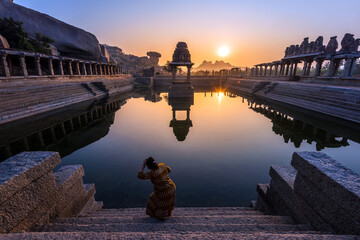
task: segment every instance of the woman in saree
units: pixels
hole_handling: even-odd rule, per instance
[[[138,174],[138,179],[150,179],[154,186],[154,192],[150,194],[146,210],[146,214],[151,217],[155,217],[160,220],[164,220],[168,217],[172,215],[172,211],[174,208],[175,197],[176,187],[173,181],[170,179],[169,174],[172,169],[163,163],[157,163],[152,157],[148,157],[150,158],[145,159],[141,168]],[[146,165],[150,171],[146,173],[143,172]]]

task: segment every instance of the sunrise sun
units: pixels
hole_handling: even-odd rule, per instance
[[[218,50],[218,55],[222,57],[226,57],[230,52],[229,48],[226,46],[221,46]]]

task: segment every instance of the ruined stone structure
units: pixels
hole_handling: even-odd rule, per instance
[[[360,235],[360,215],[358,210],[360,206],[360,176],[342,165],[335,160],[323,153],[317,152],[294,152],[291,163],[292,167],[286,166],[271,166],[270,171],[271,180],[270,184],[260,184],[257,186],[258,198],[254,204],[256,208],[269,214],[282,215],[291,215],[296,222],[308,225],[319,231],[333,232],[343,234],[349,234]]]
[[[151,51],[149,52],[147,52],[147,56],[149,56],[149,60],[150,62],[153,66],[157,66],[159,62],[159,58],[161,57],[161,54],[157,52]]]
[[[360,39],[355,39],[353,34],[346,33],[341,42],[341,49],[337,51],[339,45],[336,36],[331,37],[327,45],[323,45],[323,37],[319,36],[315,41],[309,42],[309,38],[304,38],[303,42],[299,45],[292,45],[286,48],[285,53],[285,57],[281,60],[268,63],[257,64],[251,71],[251,76],[286,76],[296,80],[296,73],[298,64],[303,62],[303,68],[301,76],[302,77],[320,77],[324,61],[331,61],[325,77],[332,78],[336,76],[339,69],[341,60],[345,61],[344,68],[340,78],[352,78],[355,65],[357,59],[360,58],[360,53],[358,49],[360,44]],[[316,61],[316,66],[314,75],[310,76],[311,64]]]

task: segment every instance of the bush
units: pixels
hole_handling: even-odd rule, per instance
[[[23,50],[30,51],[47,54],[51,54],[50,46],[49,44],[55,41],[49,38],[50,37],[45,36],[40,33],[36,33],[34,38],[29,38],[27,33],[23,30],[22,26],[23,22],[13,20],[13,18],[0,18],[0,34],[6,38],[12,48]]]

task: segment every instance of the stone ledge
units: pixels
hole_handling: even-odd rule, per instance
[[[73,185],[77,183],[78,180],[82,178],[85,174],[84,170],[82,166],[83,165],[69,165],[67,166],[61,167],[59,170],[54,173],[56,184],[59,190],[59,192],[64,192],[69,190]]]
[[[307,179],[320,188],[322,192],[357,220],[360,222],[360,176],[355,173],[327,155],[323,153],[313,152],[294,152],[291,163],[294,168],[297,169],[299,174]]]
[[[43,176],[54,168],[58,164],[62,161],[58,153],[54,152],[23,152],[12,157],[0,163],[0,204],[4,203],[6,200],[31,183],[37,179]]]

